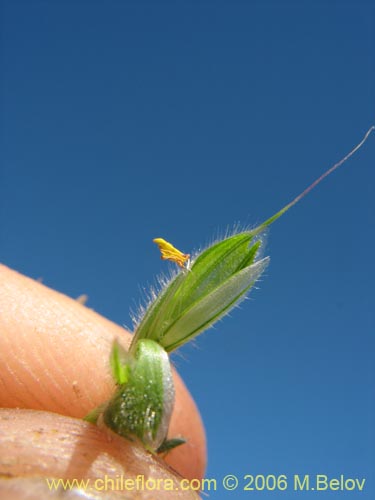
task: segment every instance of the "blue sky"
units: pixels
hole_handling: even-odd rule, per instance
[[[234,2],[18,1],[3,1],[3,12],[0,252],[0,261],[73,297],[86,293],[91,307],[119,324],[131,325],[128,310],[142,298],[141,289],[166,268],[151,239],[161,235],[186,252],[197,249],[234,224],[255,225],[274,213],[353,147],[374,122],[375,84],[375,8],[371,2]],[[251,299],[173,359],[199,405],[207,430],[209,457],[207,476],[219,479],[227,474],[318,474],[367,478],[364,493],[351,492],[350,499],[374,498],[375,443],[374,362],[374,230],[375,135],[356,156],[275,224],[269,232],[266,252],[272,261]],[[247,498],[248,492],[225,493],[221,488],[212,498]],[[262,492],[258,498],[286,498],[284,492]],[[290,497],[310,498],[314,494],[289,492]],[[321,492],[318,499],[331,498],[332,494]]]

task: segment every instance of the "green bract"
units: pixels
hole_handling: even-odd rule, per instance
[[[136,329],[132,344],[131,351],[140,338],[152,339],[162,346],[169,352],[179,347],[209,327],[236,305],[247,293],[266,267],[269,259],[255,260],[262,240],[254,240],[253,232],[243,232],[225,239],[212,245],[197,256],[189,270],[185,270],[176,275],[149,306]]]
[[[165,350],[157,343],[148,339],[141,339],[137,344],[134,356],[123,356],[118,345],[114,345],[111,358],[113,372],[119,385],[114,395],[103,410],[103,423],[119,434],[125,437],[133,436],[138,438],[148,447],[155,449],[159,448],[165,439],[168,429],[174,401],[174,387],[169,359]]]

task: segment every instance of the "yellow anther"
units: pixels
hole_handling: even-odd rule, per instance
[[[180,268],[185,268],[185,263],[189,261],[190,254],[183,254],[180,250],[176,249],[173,245],[162,238],[156,238],[152,241],[157,244],[161,253],[161,259],[166,260],[170,260],[176,263]]]

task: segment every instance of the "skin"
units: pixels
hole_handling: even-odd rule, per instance
[[[203,477],[206,463],[205,433],[200,416],[193,400],[179,376],[175,372],[176,401],[171,423],[169,437],[184,436],[188,443],[174,450],[163,460],[150,454],[137,444],[81,420],[91,410],[108,399],[115,389],[109,368],[109,354],[113,340],[117,338],[125,346],[129,345],[130,334],[80,303],[4,266],[0,266],[0,409],[0,477],[8,478],[0,481],[0,497],[4,491],[7,498],[25,498],[24,491],[28,492],[28,499],[36,491],[35,498],[40,498],[39,488],[45,488],[45,477],[78,478],[98,478],[107,473],[110,477],[123,474],[134,478],[139,474],[154,478],[172,478],[178,487],[181,476],[190,479]],[[157,490],[157,498],[197,498],[192,492],[165,492]],[[149,492],[138,491],[119,495],[128,498],[153,498]],[[108,491],[103,494],[109,498]]]

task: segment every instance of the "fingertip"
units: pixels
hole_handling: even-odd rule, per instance
[[[161,486],[157,490],[158,498],[198,499],[194,491],[184,491],[180,477],[156,457],[141,447],[116,435],[109,436],[96,427],[81,420],[45,412],[29,410],[0,410],[0,424],[4,434],[0,444],[0,476],[20,479],[12,484],[0,484],[0,490],[6,487],[17,498],[25,498],[22,494],[26,486],[31,486],[27,480],[33,478],[42,478],[32,486],[34,492],[43,488],[43,481],[50,491],[73,490],[79,485],[85,491],[99,494],[99,498],[110,498],[112,492],[127,494],[126,479],[133,481],[132,494],[136,493],[136,498],[149,498],[149,491],[144,486],[145,479],[150,479]],[[53,478],[72,481],[70,483],[52,482]],[[163,489],[165,484],[169,485],[168,490]]]
[[[64,415],[81,418],[94,408],[106,401],[113,394],[114,386],[109,365],[109,355],[114,338],[118,338],[127,347],[132,336],[123,329],[76,301],[6,267],[0,265],[0,363],[1,370],[0,385],[0,406],[5,407],[50,411]],[[175,375],[176,401],[170,428],[170,437],[182,435],[188,443],[167,454],[166,461],[186,478],[201,478],[204,474],[206,459],[205,433],[199,413],[191,396],[180,378]]]

